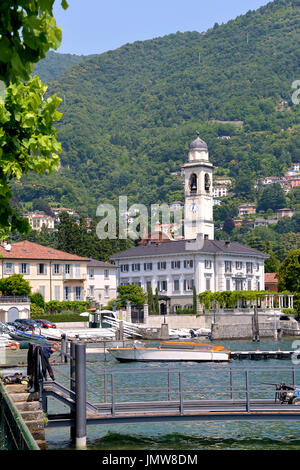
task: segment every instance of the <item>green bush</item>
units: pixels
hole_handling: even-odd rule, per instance
[[[30,308],[30,317],[33,318],[39,318],[45,314],[45,310],[41,307],[34,303],[31,303]]]
[[[238,301],[241,304],[248,302],[251,302],[251,305],[255,305],[258,299],[263,300],[266,294],[271,294],[267,291],[226,291],[216,292],[206,291],[199,294],[199,300],[201,305],[207,310],[214,308],[219,304],[220,308],[236,308]]]
[[[177,309],[176,312],[177,315],[187,314],[191,315],[195,315],[195,313],[193,309],[191,308],[184,308],[180,309]]]
[[[87,301],[60,301],[52,300],[54,301],[50,301],[45,304],[45,311],[50,314],[51,313],[59,313],[67,311],[69,311],[73,313],[81,313],[85,311],[89,308],[91,307],[91,302]]]
[[[295,309],[283,309],[281,310],[282,314],[287,315],[293,315],[297,316],[298,314],[297,310]]]
[[[49,314],[43,315],[43,318],[55,323],[66,322],[83,322],[89,320],[85,317],[80,317],[79,313],[68,313],[62,312],[64,313],[53,314]],[[41,314],[36,313],[31,315],[32,320],[33,319],[37,319],[41,318]]]
[[[30,300],[31,300],[31,304],[34,304],[44,309],[45,307],[45,301],[43,295],[41,293],[37,292],[29,296]]]
[[[3,296],[28,296],[31,292],[31,288],[29,282],[20,274],[13,274],[13,275],[0,279],[0,290]]]

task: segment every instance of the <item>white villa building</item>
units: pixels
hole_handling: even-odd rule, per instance
[[[116,266],[109,263],[104,262],[93,259],[87,263],[87,298],[91,298],[102,305],[106,305],[108,301],[116,298],[117,296]]]
[[[147,292],[147,286],[151,285],[153,293],[158,289],[160,297],[161,313],[174,313],[178,307],[192,307],[194,285],[197,294],[209,290],[213,292],[229,290],[264,290],[264,262],[268,255],[250,247],[234,242],[214,240],[213,203],[213,166],[209,161],[209,155],[207,144],[198,137],[189,147],[188,161],[183,167],[185,194],[184,240],[173,241],[162,238],[154,240],[150,237],[147,243],[116,254],[111,257],[117,268],[117,283],[121,285],[138,284]]]

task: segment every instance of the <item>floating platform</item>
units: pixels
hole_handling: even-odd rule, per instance
[[[234,351],[230,352],[230,359],[236,360],[240,360],[244,359],[253,360],[276,359],[300,359],[300,351],[292,350],[294,351],[282,351],[279,349],[275,351],[262,351],[258,350],[254,351]]]

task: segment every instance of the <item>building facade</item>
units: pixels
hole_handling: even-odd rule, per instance
[[[88,262],[87,267],[87,294],[88,298],[94,300],[102,305],[106,305],[109,301],[116,298],[117,294],[116,269],[115,265],[92,259]]]
[[[89,259],[27,241],[24,241],[0,247],[0,252],[2,256],[0,263],[0,273],[1,277],[7,277],[15,273],[22,274],[25,279],[30,283],[32,289],[32,293],[39,292],[43,295],[45,301],[56,300],[85,300],[86,296],[87,274],[87,263]]]
[[[228,290],[264,290],[264,261],[267,256],[258,251],[235,242],[227,242],[205,239],[202,246],[196,241],[183,240],[179,241],[152,242],[146,245],[139,246],[112,256],[117,268],[117,282],[121,285],[137,284],[147,291],[148,286],[151,286],[153,293],[158,288],[159,295],[170,297],[171,314],[175,312],[178,307],[191,307],[194,285],[197,293],[209,290],[213,292]]]
[[[217,198],[222,197],[227,197],[229,192],[229,189],[227,185],[217,185],[219,186],[214,186],[213,191],[213,197]]]
[[[24,215],[28,218],[28,221],[32,229],[39,231],[41,230],[43,226],[49,230],[54,230],[55,226],[55,218],[51,216],[46,214],[38,213],[31,212]]]
[[[92,297],[99,302],[99,294],[104,305],[109,300],[116,297],[116,267],[111,264],[75,255],[27,241],[23,241],[11,244],[3,244],[0,248],[0,253],[2,257],[0,260],[0,275],[2,278],[17,273],[22,275],[30,284],[33,293],[38,292],[42,294],[46,302],[53,300],[62,301],[82,301]]]
[[[188,163],[183,166],[183,173],[185,184],[185,207],[184,240],[168,240],[164,238],[154,240],[150,237],[137,247],[115,254],[111,258],[117,267],[117,284],[122,285],[137,284],[147,291],[149,285],[154,293],[158,289],[159,298],[165,300],[161,305],[165,310],[160,313],[175,313],[177,308],[192,307],[194,286],[197,294],[205,291],[264,290],[264,261],[269,256],[259,251],[235,242],[229,242],[214,240],[212,172],[213,167],[209,160],[208,146],[199,137],[190,145]]]
[[[256,208],[255,204],[244,204],[240,206],[239,205],[238,212],[239,217],[244,217],[249,215],[253,215],[256,214]]]
[[[272,292],[278,292],[278,281],[277,274],[275,273],[266,273],[265,276],[265,290]]]

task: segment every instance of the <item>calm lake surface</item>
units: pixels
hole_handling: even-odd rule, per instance
[[[291,360],[261,360],[257,361],[243,360],[232,361],[228,364],[170,363],[126,363],[120,364],[109,356],[104,360],[104,354],[87,354],[88,361],[87,380],[88,400],[94,403],[104,402],[104,394],[110,402],[111,380],[111,373],[114,373],[114,389],[117,393],[117,401],[167,400],[169,390],[171,400],[178,400],[178,372],[182,371],[184,394],[185,400],[204,398],[212,399],[230,398],[230,368],[233,374],[233,389],[235,398],[244,398],[245,370],[248,369],[253,397],[274,398],[275,387],[261,384],[261,382],[281,382],[292,383],[292,366],[296,372],[296,383],[300,385],[300,365],[293,364]],[[254,422],[216,422],[125,424],[88,426],[88,448],[95,450],[231,450],[273,450],[300,449],[300,419],[299,422]],[[230,341],[218,341],[218,344],[228,347],[233,351],[248,350],[293,350],[298,346],[292,343],[298,338],[284,338],[278,342],[271,339],[262,339],[260,343],[254,343],[250,340]],[[47,449],[72,449],[69,427],[68,428],[46,429]],[[69,385],[69,364],[56,366],[54,369],[57,381]],[[66,412],[67,408],[49,398],[49,413],[58,412]],[[168,389],[168,369],[171,388]]]

